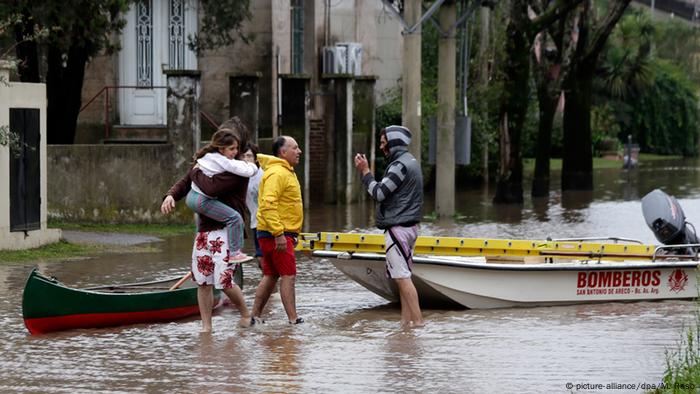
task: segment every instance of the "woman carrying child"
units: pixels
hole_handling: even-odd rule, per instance
[[[230,130],[224,128],[219,130],[213,135],[210,143],[198,151],[195,156],[196,166],[200,168],[205,175],[209,177],[226,172],[236,175],[249,178],[257,173],[258,167],[253,163],[237,159],[241,140]],[[198,186],[194,180],[186,199],[187,206],[196,213],[209,217],[226,225],[229,245],[231,248],[228,262],[239,263],[252,260],[252,258],[241,251],[243,244],[244,221],[242,215],[232,208],[216,199],[206,195]]]
[[[195,166],[169,190],[161,206],[161,210],[165,215],[174,209],[176,201],[188,196],[192,185],[196,185],[205,197],[193,197],[193,206],[197,207],[198,201],[201,207],[207,206],[213,199],[221,205],[215,214],[202,209],[197,221],[197,233],[193,247],[191,271],[198,286],[198,300],[202,324],[202,332],[212,332],[212,319],[213,297],[212,286],[222,290],[239,310],[241,316],[239,325],[246,328],[250,323],[250,313],[246,305],[241,289],[233,280],[236,270],[241,267],[231,262],[230,251],[235,249],[229,246],[229,229],[224,228],[224,222],[231,222],[232,210],[239,218],[246,208],[245,200],[248,178],[229,172],[223,172],[211,177],[204,174],[203,170]],[[228,126],[219,129],[220,134],[212,139],[212,143],[223,148],[227,148],[231,151],[237,150],[238,141],[245,140],[247,130],[237,117],[227,121]]]

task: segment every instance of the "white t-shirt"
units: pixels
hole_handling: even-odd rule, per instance
[[[217,152],[211,152],[196,160],[199,167],[206,176],[211,177],[219,173],[228,172],[244,177],[252,177],[258,172],[258,168],[255,164],[240,160],[226,158],[225,156]],[[194,191],[206,196],[196,184],[194,181],[191,186]]]
[[[257,219],[256,217],[258,209],[258,200],[259,188],[260,182],[263,176],[264,171],[260,168],[255,175],[250,178],[248,185],[246,197],[246,205],[251,215],[250,222],[250,228],[253,229],[257,228]]]

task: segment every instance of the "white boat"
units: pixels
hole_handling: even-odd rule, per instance
[[[679,299],[692,299],[698,295],[696,270],[699,262],[690,260],[661,261],[552,259],[539,257],[527,259],[444,256],[414,256],[413,279],[422,305],[452,306],[456,303],[467,308],[478,309],[563,305],[604,302]],[[384,265],[384,255],[377,253],[352,253],[332,251],[314,251],[313,256],[330,258],[335,267],[366,288],[390,301],[398,301],[398,294],[393,281],[386,277]]]
[[[393,280],[388,279],[386,269],[384,255],[369,253],[352,253],[328,251],[313,251],[313,257],[329,258],[332,264],[340,271],[367,289],[391,302],[399,302],[399,296],[397,287]],[[412,279],[418,293],[421,306],[426,307],[437,307],[446,308],[459,306],[459,304],[434,289],[422,280],[414,275]]]
[[[686,221],[681,207],[674,198],[657,189],[642,198],[642,209],[648,226],[663,245],[645,245],[638,241],[616,237],[571,239],[521,240],[418,236],[414,251],[412,277],[422,304],[448,305],[453,302],[471,309],[558,305],[599,302],[681,299],[690,299],[698,296],[697,271],[700,246],[694,227]],[[331,233],[303,234],[298,249],[312,252],[314,256],[330,258],[335,267],[368,289],[390,301],[398,301],[397,289],[385,273],[384,235],[378,234]]]
[[[429,258],[414,266],[414,275],[440,293],[466,307],[474,309],[562,305],[600,302],[681,299],[691,299],[697,296],[697,261],[649,262],[578,261],[531,264],[502,264],[466,259]]]

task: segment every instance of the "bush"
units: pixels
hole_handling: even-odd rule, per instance
[[[634,141],[639,143],[641,149],[645,152],[670,155],[696,156],[698,151],[698,131],[700,127],[698,120],[697,96],[695,88],[682,71],[670,63],[662,60],[658,60],[653,64],[654,76],[653,86],[619,106],[618,118],[622,124],[618,137],[626,139],[627,135],[632,135]]]

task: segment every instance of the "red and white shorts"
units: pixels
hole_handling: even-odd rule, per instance
[[[193,274],[193,280],[199,285],[214,285],[215,288],[220,289],[232,288],[234,283],[233,280],[236,268],[235,264],[229,263],[229,258],[230,252],[226,230],[224,229],[207,232],[198,232],[195,238],[192,255],[192,261],[191,270]]]

